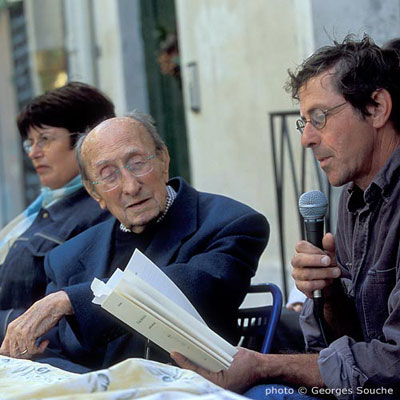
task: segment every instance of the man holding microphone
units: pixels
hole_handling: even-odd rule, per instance
[[[329,393],[340,399],[369,398],[395,398],[400,386],[400,158],[400,71],[398,55],[394,50],[378,48],[367,35],[360,41],[355,41],[350,37],[339,43],[319,49],[303,63],[295,73],[289,72],[288,88],[300,104],[301,117],[297,122],[297,128],[302,135],[302,146],[310,148],[333,186],[345,185],[339,202],[337,233],[335,237],[327,232],[322,241],[323,250],[305,241],[298,242],[292,262],[294,277],[297,287],[308,296],[300,318],[309,353],[292,355],[264,355],[241,348],[229,370],[214,374],[200,369],[174,353],[173,358],[183,367],[194,369],[209,379],[231,390],[242,391],[257,384],[272,382],[291,386],[265,385],[254,387],[246,395],[261,399],[269,398],[307,398],[302,394],[310,394],[319,397]],[[323,314],[327,330],[328,346],[324,344],[320,328],[314,316],[312,297],[314,290],[321,290],[324,298]]]

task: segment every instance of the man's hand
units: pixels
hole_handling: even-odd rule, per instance
[[[295,281],[297,288],[307,296],[311,298],[314,290],[323,290],[330,286],[335,278],[337,278],[342,274],[338,265],[335,256],[335,242],[332,233],[327,233],[323,239],[323,250],[320,249],[308,242],[304,241],[298,242],[296,246],[296,252],[292,259],[292,264],[293,268],[292,275]]]
[[[289,304],[285,307],[299,313],[302,311],[303,305],[305,303],[301,302],[297,302]]]
[[[243,348],[238,347],[238,353],[234,356],[234,360],[229,369],[214,373],[199,367],[191,362],[181,354],[174,352],[170,354],[176,363],[183,368],[191,370],[201,375],[205,378],[226,389],[242,393],[247,389],[256,385],[262,382],[284,383],[290,385],[314,387],[324,387],[324,383],[318,367],[318,354],[264,354]]]
[[[0,349],[0,354],[17,358],[24,358],[29,359],[36,355],[43,353],[48,344],[47,340],[42,342],[38,347],[36,344],[36,339],[48,332],[53,327],[54,327],[63,316],[73,314],[72,307],[68,295],[63,291],[59,291],[51,294],[36,302],[23,314],[8,325],[5,338]]]
[[[223,370],[216,373],[206,370],[194,364],[181,354],[174,352],[170,354],[171,357],[180,367],[194,371],[212,382],[222,387],[233,391],[242,392],[247,388],[253,386],[259,378],[258,373],[260,366],[258,361],[259,353],[243,348],[239,347],[232,364],[228,370]]]

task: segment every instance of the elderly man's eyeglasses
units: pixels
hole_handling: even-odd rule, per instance
[[[50,146],[52,142],[57,140],[64,136],[63,135],[59,136],[57,136],[49,134],[41,134],[36,141],[30,138],[24,140],[22,144],[24,149],[25,153],[29,155],[29,154],[32,150],[33,146],[36,144],[37,147],[41,149],[46,149]],[[77,135],[80,133],[74,132],[73,133],[69,133],[68,136]]]
[[[343,102],[343,103],[325,110],[321,109],[315,109],[311,111],[309,120],[307,120],[303,117],[299,118],[296,122],[296,128],[302,135],[304,130],[307,123],[310,122],[312,126],[319,130],[323,129],[327,122],[327,118],[329,114],[333,111],[346,104],[348,102]]]
[[[135,177],[140,177],[150,173],[154,169],[151,160],[155,159],[155,154],[149,156],[137,155],[130,158],[127,163],[124,167]],[[120,169],[114,166],[108,166],[103,168],[103,172],[104,176],[95,181],[88,181],[94,185],[99,185],[100,190],[104,192],[108,192],[113,190],[117,188],[120,184],[121,178],[121,174]]]

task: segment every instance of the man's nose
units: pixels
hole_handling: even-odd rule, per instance
[[[316,145],[320,144],[321,136],[320,138],[321,131],[317,129],[309,122],[307,122],[304,128],[301,138],[301,145],[306,148],[311,148],[315,146]]]
[[[135,196],[138,192],[140,188],[140,183],[138,180],[138,178],[133,175],[130,171],[123,167],[120,171],[120,178],[121,182],[120,183],[122,190],[123,193],[128,195]]]

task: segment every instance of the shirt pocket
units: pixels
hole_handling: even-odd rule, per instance
[[[30,240],[25,244],[30,253],[34,256],[40,257],[44,257],[48,251],[63,243],[59,238],[53,235],[45,233],[40,232],[36,232]]]
[[[362,291],[362,304],[364,316],[366,332],[369,338],[385,341],[383,333],[383,326],[389,315],[389,297],[396,283],[396,275],[397,267],[383,270],[373,269],[368,272]]]

